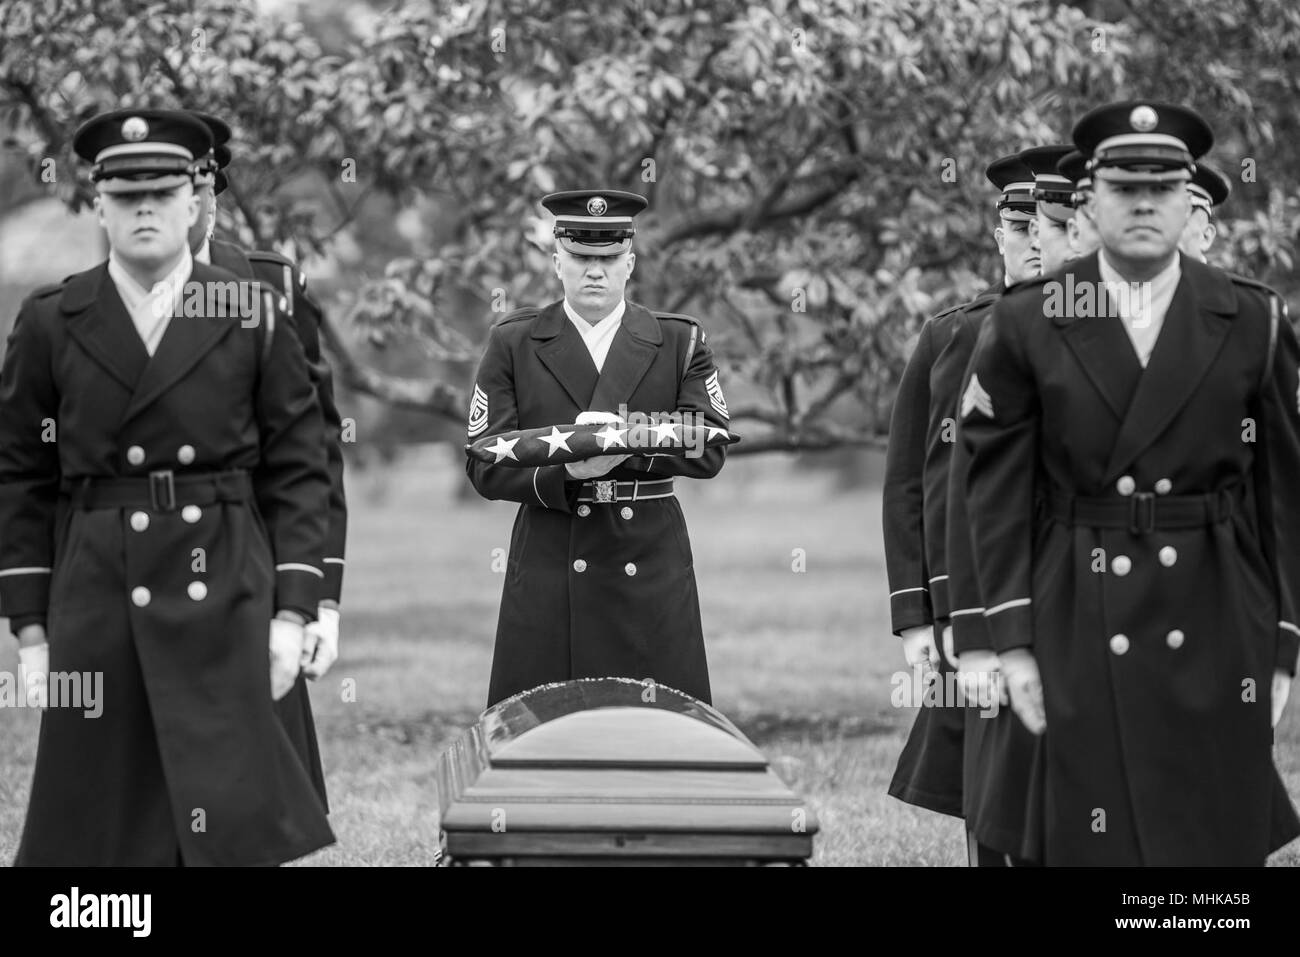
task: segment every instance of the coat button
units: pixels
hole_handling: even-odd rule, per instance
[[[579,517],[588,517],[591,511],[590,506],[586,504],[578,505],[577,513]]]
[[[130,524],[133,530],[137,532],[143,532],[148,528],[150,521],[149,516],[146,512],[140,511],[135,511],[130,517]]]
[[[1116,485],[1118,491],[1121,495],[1126,496],[1132,495],[1136,489],[1136,482],[1132,476],[1124,475],[1119,478]]]
[[[145,459],[145,452],[141,446],[133,445],[128,448],[126,455],[128,463],[137,466],[143,463]]]
[[[1116,575],[1121,577],[1126,575],[1131,571],[1132,565],[1131,559],[1127,556],[1123,555],[1119,555],[1112,559],[1111,566],[1112,572]]]
[[[205,583],[201,581],[192,581],[187,587],[187,592],[190,598],[195,601],[201,601],[206,597],[208,589]]]
[[[1183,645],[1185,638],[1184,631],[1177,629],[1170,631],[1166,636],[1166,642],[1169,648],[1176,650]]]
[[[183,521],[189,524],[195,524],[202,518],[202,511],[200,507],[196,505],[188,505],[182,508],[181,515]]]
[[[180,463],[184,465],[188,465],[194,462],[196,456],[196,452],[193,446],[187,444],[181,446],[177,452],[177,458]]]
[[[625,520],[630,520],[633,516],[633,509],[625,506],[620,511],[621,517]]]
[[[1130,644],[1129,639],[1124,634],[1116,634],[1110,639],[1109,646],[1111,651],[1116,655],[1123,655],[1129,650]]]
[[[1171,546],[1165,546],[1160,549],[1158,553],[1158,557],[1161,564],[1166,567],[1171,567],[1177,562],[1177,552],[1175,548]]]
[[[637,571],[637,566],[633,563],[627,563],[625,566],[625,571],[628,576],[634,576]]]
[[[148,588],[141,586],[133,589],[131,595],[132,600],[135,605],[139,607],[145,607],[151,602],[151,594]]]
[[[573,566],[574,570],[579,573],[584,572],[588,566],[585,560],[579,559],[574,561]]]
[[[1155,492],[1162,495],[1169,494],[1172,490],[1172,482],[1166,478],[1160,478],[1154,485]]]

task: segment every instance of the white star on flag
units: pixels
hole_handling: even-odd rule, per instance
[[[623,437],[628,430],[628,428],[616,429],[611,425],[598,432],[593,434],[602,441],[602,450],[607,450],[615,445],[625,447],[626,443]]]
[[[513,453],[513,448],[520,438],[508,439],[501,437],[497,437],[495,444],[486,448],[487,451],[493,452],[496,456],[495,462],[499,463],[508,458],[518,461],[517,456]]]
[[[726,437],[730,436],[726,429],[715,427],[707,427],[707,437],[706,441],[712,440],[719,435]]]
[[[567,443],[568,438],[575,434],[574,432],[560,432],[557,427],[553,426],[551,434],[538,437],[539,441],[547,443],[550,447],[548,453],[548,458],[554,454],[557,450],[562,449],[567,452],[572,452]]]
[[[671,423],[661,423],[652,426],[650,430],[656,434],[655,443],[657,445],[667,440],[671,442],[677,441],[674,432],[675,426]]]

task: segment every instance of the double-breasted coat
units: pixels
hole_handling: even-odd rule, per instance
[[[346,539],[347,511],[343,477],[344,466],[341,443],[342,422],[334,396],[332,372],[320,349],[321,308],[307,295],[305,280],[290,260],[273,252],[254,251],[248,252],[232,244],[214,239],[209,245],[212,264],[238,275],[259,281],[279,299],[276,304],[285,314],[286,333],[295,334],[301,343],[321,415],[321,434],[325,447],[330,483],[326,544],[321,567],[325,575],[320,599],[340,601]],[[275,709],[295,749],[303,761],[321,799],[328,810],[327,792],[306,678],[301,676],[291,691],[275,703]]]
[[[981,293],[974,300],[934,316],[924,324],[901,379],[892,415],[882,498],[885,553],[894,634],[921,624],[933,624],[939,634],[950,618],[945,536],[948,467],[954,442],[957,405],[964,364],[954,361],[952,343],[969,323],[968,315],[982,312],[1003,287],[999,285]],[[953,702],[920,708],[888,789],[892,796],[911,804],[954,816],[962,816],[964,709]],[[946,685],[952,668],[941,654],[938,672]]]
[[[1046,710],[1041,812],[1045,864],[1256,865],[1300,832],[1300,824],[1272,760],[1271,680],[1275,667],[1294,674],[1300,633],[1296,608],[1300,579],[1300,413],[1297,376],[1300,351],[1275,293],[1180,255],[1181,277],[1145,369],[1104,292],[1059,309],[1062,271],[1021,285],[998,301],[977,346],[960,436],[971,452],[967,480],[972,540],[991,644],[998,652],[1028,647],[1039,664]],[[1075,291],[1101,289],[1097,254],[1071,264]]]
[[[1011,709],[987,700],[966,703],[962,762],[962,809],[968,833],[986,848],[1022,862],[1042,862],[1040,807],[1032,799],[1041,793],[1043,748],[1042,739],[1032,735]],[[988,319],[997,297],[989,297],[967,310],[945,350],[941,360],[958,372],[958,401],[951,412],[958,423],[957,441],[953,442],[948,472],[949,491],[945,499],[946,570],[954,653],[993,649],[984,617],[985,606],[979,586],[971,538],[966,481],[970,452],[960,436],[961,423],[960,398],[968,388],[969,365],[980,333]]]
[[[97,718],[72,707],[52,707],[43,715],[30,803],[17,863],[39,865],[275,864],[297,857],[333,842],[323,807],[272,708],[268,662],[269,622],[278,607],[313,616],[321,589],[328,483],[318,410],[300,343],[294,335],[265,336],[266,323],[237,318],[173,316],[153,357],[148,355],[103,263],[27,299],[13,328],[0,377],[0,610],[15,622],[45,620],[52,673],[102,673],[102,712]],[[220,292],[239,277],[196,262],[189,282]]]
[[[583,677],[618,676],[649,679],[709,702],[710,690],[691,547],[682,510],[675,496],[613,503],[577,503],[582,483],[569,478],[563,465],[513,468],[468,460],[467,473],[476,490],[486,498],[519,502],[507,564],[488,697],[488,705],[541,684]],[[728,419],[712,356],[696,319],[652,311],[630,301],[600,372],[560,301],[541,308],[519,310],[493,325],[474,385],[481,420],[470,437],[570,423],[584,410],[652,414],[687,413],[705,423],[726,428]],[[678,477],[711,478],[725,463],[725,447],[715,447],[693,456],[634,456],[602,478],[628,482]]]

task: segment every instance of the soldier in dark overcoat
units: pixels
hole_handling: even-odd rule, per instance
[[[488,696],[488,705],[541,684],[583,677],[620,676],[654,681],[709,702],[710,688],[692,554],[683,513],[673,490],[678,478],[712,478],[724,464],[725,446],[708,448],[687,456],[619,454],[626,437],[618,430],[639,415],[649,418],[679,416],[689,423],[726,428],[729,413],[703,329],[695,318],[652,310],[623,298],[636,259],[630,248],[634,216],[647,205],[641,196],[616,191],[580,190],[548,195],[542,202],[556,217],[555,267],[566,297],[543,307],[517,310],[492,326],[473,389],[468,432],[470,440],[520,429],[562,426],[595,415],[611,419],[608,454],[580,462],[522,469],[468,460],[469,478],[481,496],[521,503],[511,537]]]
[[[320,596],[328,485],[317,407],[301,346],[294,335],[268,335],[255,294],[229,272],[192,261],[186,236],[198,213],[192,182],[194,165],[212,146],[204,124],[167,111],[130,110],[96,116],[78,131],[73,146],[93,167],[98,215],[109,236],[110,260],[27,299],[15,323],[0,374],[0,607],[25,646],[47,643],[52,690],[61,674],[102,675],[104,706],[97,716],[52,700],[42,720],[36,764],[18,863],[37,865],[276,865],[333,842],[323,806],[272,709],[298,676],[306,623],[314,616]]]
[[[1092,110],[1074,128],[1075,145],[1090,158],[1099,252],[1008,292],[995,306],[976,347],[963,404],[962,441],[969,447],[968,510],[985,619],[1016,717],[1044,744],[1041,792],[1030,797],[1030,816],[1041,823],[1044,862],[1050,865],[1255,865],[1300,833],[1300,824],[1273,762],[1272,733],[1290,690],[1299,644],[1300,540],[1288,531],[1300,526],[1300,414],[1297,375],[1300,350],[1274,291],[1200,263],[1176,250],[1191,205],[1184,185],[1213,136],[1196,112],[1174,104],[1131,101]]]
[[[931,318],[923,325],[899,386],[892,417],[883,494],[883,525],[894,632],[901,637],[908,666],[934,669],[941,687],[951,687],[952,662],[941,653],[939,636],[949,631],[952,612],[946,545],[948,469],[955,438],[957,403],[966,363],[978,321],[1007,284],[1037,274],[1040,252],[1030,228],[1034,213],[1033,176],[1017,154],[1000,158],[986,169],[987,179],[1001,191],[995,205],[999,223],[993,233],[1004,262],[1004,277],[970,301]],[[903,801],[948,815],[963,816],[963,753],[967,713],[961,702],[939,700],[920,709],[891,781],[889,793]],[[978,850],[972,842],[968,850],[971,863],[978,862]]]

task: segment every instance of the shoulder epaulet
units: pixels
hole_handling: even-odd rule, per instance
[[[64,278],[61,282],[48,284],[37,288],[30,293],[28,298],[34,299],[45,298],[60,292],[72,277],[70,276]]]
[[[655,311],[651,310],[656,319],[665,320],[676,320],[686,322],[698,326],[702,325],[699,319],[688,315],[675,313]]]
[[[493,323],[493,327],[506,325],[506,324],[523,320],[536,318],[540,310],[535,307],[525,307],[515,310]]]
[[[1236,284],[1254,288],[1263,292],[1267,295],[1281,297],[1277,290],[1262,282],[1236,273],[1225,271],[1226,275]]]
[[[263,250],[248,250],[246,253],[248,259],[252,262],[269,262],[279,265],[288,265],[296,269],[296,264],[287,257],[275,251]]]

